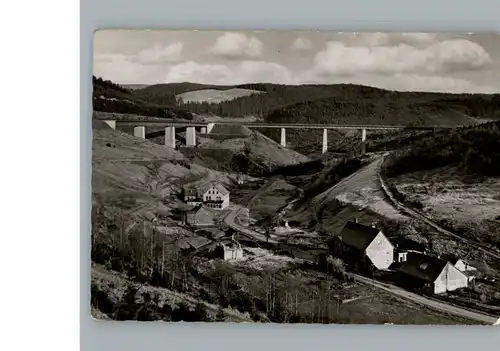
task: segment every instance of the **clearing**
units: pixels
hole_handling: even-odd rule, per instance
[[[265,92],[255,90],[236,88],[232,88],[226,90],[206,89],[187,92],[180,94],[176,95],[176,99],[180,100],[184,103],[218,103],[231,100],[242,97],[247,96],[254,94],[260,94]]]

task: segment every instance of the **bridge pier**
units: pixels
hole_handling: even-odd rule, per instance
[[[363,156],[366,152],[366,129],[362,129],[361,132],[361,153]]]
[[[197,146],[196,145],[196,132],[195,127],[187,127],[186,130],[186,146],[191,147]]]
[[[286,147],[286,130],[285,128],[281,128],[281,134],[280,145],[284,147]]]
[[[322,148],[322,152],[323,154],[327,152],[328,148],[328,139],[327,128],[323,129],[323,135]]]
[[[174,126],[170,126],[170,127],[165,128],[165,146],[175,149],[176,145],[175,128]]]
[[[145,139],[145,126],[138,126],[134,127],[134,136],[140,138]]]

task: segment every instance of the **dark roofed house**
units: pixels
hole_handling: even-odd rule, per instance
[[[358,270],[365,271],[370,270],[373,266],[377,269],[386,269],[392,264],[394,257],[394,247],[381,230],[373,226],[368,226],[358,223],[357,220],[347,222],[339,234],[332,238],[329,244],[330,252],[334,255],[341,258],[350,266]]]
[[[193,227],[210,227],[215,226],[214,215],[210,209],[208,209],[201,205],[198,205],[191,209],[184,212],[183,215],[183,223]]]
[[[189,205],[196,206],[201,204],[203,200],[198,191],[196,187],[190,186],[187,186],[183,187],[183,192],[184,202],[188,204]]]
[[[454,265],[447,261],[437,257],[428,255],[422,253],[409,251],[404,262],[395,262],[393,268],[397,271],[399,283],[408,288],[437,294],[444,293],[447,291],[451,291],[468,286],[468,279],[466,275],[458,270]]]

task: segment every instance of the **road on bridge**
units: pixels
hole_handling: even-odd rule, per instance
[[[366,125],[320,124],[305,124],[283,123],[248,122],[223,121],[211,122],[203,122],[197,121],[165,119],[160,121],[158,120],[153,120],[129,119],[125,120],[116,120],[116,126],[129,126],[127,127],[144,126],[166,127],[170,126],[179,127],[186,127],[190,126],[195,127],[207,127],[208,124],[212,123],[220,125],[238,125],[245,126],[249,128],[274,128],[297,129],[355,129],[359,130],[363,129],[370,130],[430,130],[455,128],[452,126],[416,126],[394,125]]]

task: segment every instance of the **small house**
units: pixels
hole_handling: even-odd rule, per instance
[[[402,262],[395,262],[393,267],[397,274],[400,285],[412,289],[435,294],[439,294],[467,287],[468,285],[468,277],[449,262],[440,258],[417,252],[409,251],[406,256],[406,260]]]
[[[215,250],[217,257],[218,257],[225,260],[234,260],[243,258],[243,250],[241,246],[238,242],[234,241],[230,244],[218,243],[216,248]]]
[[[191,209],[184,211],[183,216],[183,223],[190,226],[197,227],[211,227],[215,225],[214,214],[208,209],[201,205],[199,205]]]
[[[183,198],[185,203],[191,206],[196,206],[202,204],[203,200],[201,196],[200,197],[196,187],[188,186],[187,186],[183,188]]]
[[[341,258],[349,265],[358,270],[370,270],[374,267],[380,270],[386,269],[394,262],[394,247],[381,230],[373,226],[368,226],[358,223],[356,220],[347,222],[339,234],[330,241],[329,246],[330,251],[333,255]]]
[[[211,183],[203,188],[201,191],[203,202],[206,206],[213,209],[222,210],[229,206],[229,191],[223,186],[219,183]]]
[[[440,258],[449,262],[456,268],[463,273],[468,277],[469,282],[475,279],[477,273],[477,269],[471,265],[467,263],[458,257],[453,255],[441,255]]]

